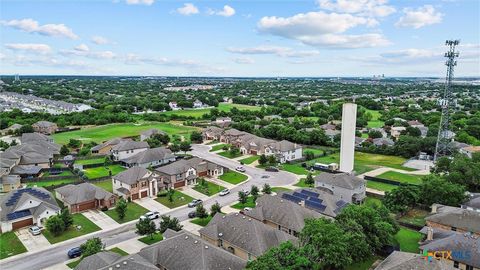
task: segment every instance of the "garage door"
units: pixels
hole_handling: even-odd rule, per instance
[[[86,210],[95,208],[95,201],[90,201],[92,202],[88,202],[81,204],[78,205],[78,211],[81,212],[79,211],[84,211]]]
[[[180,187],[185,186],[185,181],[181,181],[181,182],[174,183],[174,188],[176,188]]]
[[[144,198],[148,196],[148,192],[146,191],[142,191],[141,194],[141,198]]]
[[[33,225],[33,218],[30,218],[25,220],[19,221],[12,223],[12,229],[14,230],[25,227]]]
[[[207,176],[207,171],[202,171],[204,172],[198,172],[198,176],[203,177],[203,176]]]
[[[131,196],[132,200],[135,200],[139,198],[139,194],[137,192],[136,194],[132,194]]]
[[[252,150],[250,151],[252,155],[257,155],[257,151],[256,150]]]

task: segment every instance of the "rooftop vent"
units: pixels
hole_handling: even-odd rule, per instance
[[[198,242],[198,240],[195,240],[194,243],[197,244]]]
[[[218,236],[221,237],[223,236],[223,233],[219,233]]]
[[[208,246],[205,246],[205,249],[208,249]]]

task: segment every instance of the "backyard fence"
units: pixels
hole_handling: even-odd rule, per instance
[[[46,181],[50,181],[61,180],[59,179],[65,180],[80,179],[79,176],[75,175],[71,175],[67,176],[55,176],[41,177],[23,178],[22,177],[21,182],[26,183],[42,182]]]
[[[366,180],[383,183],[393,185],[398,186],[402,184],[407,185],[416,185],[414,184],[408,183],[404,183],[388,179],[381,178],[369,176],[364,176],[365,181]]]

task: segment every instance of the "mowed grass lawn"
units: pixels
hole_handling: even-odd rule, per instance
[[[209,151],[211,152],[218,151],[218,150],[222,150],[223,148],[223,147],[227,146],[229,149],[230,145],[228,144],[219,144],[211,147],[213,148]]]
[[[196,218],[191,220],[190,222],[200,226],[204,227],[211,221],[212,217],[212,215],[211,217],[210,215],[205,218]]]
[[[367,187],[370,188],[382,191],[391,191],[396,188],[398,187],[398,186],[390,184],[380,182],[376,182],[371,180],[367,180]]]
[[[239,202],[231,206],[233,208],[242,210],[243,209],[246,207],[254,208],[256,205],[254,201],[252,196],[248,196],[247,198],[247,202],[244,204],[243,204]]]
[[[218,177],[219,179],[234,185],[238,184],[248,179],[249,178],[245,175],[234,171],[228,171]]]
[[[117,213],[115,209],[111,209],[107,211],[105,211],[106,214],[113,219],[118,223],[123,223],[134,220],[138,219],[144,214],[148,212],[148,210],[141,206],[133,202],[129,202],[127,206],[127,210],[124,219],[122,220],[119,218]]]
[[[30,187],[36,186],[39,187],[44,187],[55,186],[65,184],[75,183],[75,179],[59,179],[57,180],[50,180],[42,181],[28,182],[27,186]]]
[[[100,187],[109,192],[113,193],[113,188],[112,181],[111,179],[107,179],[105,180],[104,180],[96,182],[93,182],[91,183],[97,186]]]
[[[250,164],[256,161],[261,157],[257,155],[253,155],[255,156],[248,157],[240,160],[238,161],[244,164]]]
[[[167,115],[173,115],[189,117],[199,118],[203,116],[205,114],[209,114],[212,108],[196,109],[188,109],[164,112],[160,114]],[[256,111],[261,109],[260,107],[241,104],[220,103],[217,108],[220,111],[229,112],[232,108],[236,108],[240,110],[245,110]]]
[[[102,177],[105,177],[110,175],[109,171],[111,171],[113,176],[127,169],[119,165],[109,165],[111,166],[103,167],[89,168],[83,170],[88,179],[94,179]]]
[[[306,178],[302,178],[295,184],[294,185],[294,186],[301,187],[313,187],[313,183],[312,185],[307,185],[305,182]]]
[[[14,232],[8,232],[0,234],[0,260],[12,256],[26,252],[27,250],[25,247],[15,234]]]
[[[303,148],[303,153],[304,155],[306,151],[311,152],[315,155],[319,155],[323,154],[324,151],[320,149],[312,148]]]
[[[138,239],[140,241],[148,245],[150,245],[160,241],[163,240],[163,236],[160,232],[156,232],[158,233],[154,233],[152,236],[148,235],[147,235],[143,237]]]
[[[422,239],[423,235],[419,232],[409,229],[402,227],[400,227],[400,231],[394,236],[395,241],[400,245],[400,250],[405,252],[418,253],[419,249],[419,245],[418,242]]]
[[[170,123],[160,122],[147,122],[142,124],[126,123],[111,124],[94,127],[86,128],[79,130],[54,134],[53,137],[56,143],[63,144],[68,143],[70,139],[74,139],[81,140],[83,143],[92,141],[99,143],[117,137],[124,137],[137,136],[143,131],[154,128],[158,129],[167,133],[170,135],[179,134],[187,135],[198,128]]]
[[[389,171],[376,176],[376,177],[395,181],[403,183],[407,183],[411,184],[420,185],[422,182],[422,177],[424,176],[418,175],[406,174],[397,172],[395,171]]]
[[[193,198],[177,190],[175,190],[173,196],[172,195],[173,201],[171,202],[169,201],[168,196],[157,197],[155,200],[160,203],[170,208],[174,208],[182,206],[187,204],[193,200]]]
[[[227,151],[219,152],[218,154],[227,158],[234,159],[232,158],[236,158],[241,156],[243,155],[239,152],[236,152],[236,153],[232,155],[232,154],[228,149]]]
[[[77,160],[76,159],[75,164],[83,165],[98,164],[103,164],[105,161],[105,157],[101,157],[103,158],[95,158],[91,159]]]
[[[372,128],[379,128],[384,126],[384,122],[378,119],[383,115],[378,111],[367,109],[366,111],[370,113],[372,115],[372,119],[371,120],[367,122],[367,127]]]
[[[68,170],[64,171],[63,171],[59,174],[50,174],[50,172],[46,172],[41,176],[43,177],[58,176],[69,176],[73,175],[73,172],[72,172]]]
[[[199,192],[208,196],[211,196],[219,192],[224,189],[226,188],[224,187],[208,181],[207,182],[206,180],[204,185],[202,185],[199,183],[193,187],[193,189]]]
[[[58,236],[55,236],[46,229],[42,231],[43,234],[51,244],[54,244],[60,242],[87,234],[100,230],[101,228],[99,227],[87,218],[81,214],[77,213],[72,215],[73,219],[73,225],[69,229]],[[80,229],[77,229],[77,225],[81,227]]]

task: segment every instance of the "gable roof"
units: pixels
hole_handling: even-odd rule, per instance
[[[116,145],[122,141],[130,140],[131,139],[114,138],[112,139],[107,141],[101,144],[95,146],[90,149],[93,151],[97,151],[107,146],[112,146]]]
[[[136,141],[122,140],[117,144],[112,147],[112,150],[115,151],[124,151],[136,149],[149,148],[149,146],[147,142],[143,141],[140,142]]]
[[[374,269],[377,270],[403,270],[407,269],[424,270],[446,270],[455,269],[443,260],[435,260],[435,259],[430,262],[425,260],[421,254],[410,253],[398,251],[394,251],[383,261]]]
[[[182,159],[172,163],[156,168],[155,171],[165,174],[170,175],[180,174],[186,172],[188,169],[193,168],[197,170],[205,170],[208,168],[213,168],[219,166],[219,165],[197,157],[192,157],[194,158],[186,159]]]
[[[316,182],[328,184],[334,186],[340,187],[351,190],[357,189],[357,188],[363,186],[361,185],[365,185],[366,181],[365,180],[355,176],[345,173],[340,173],[336,174],[325,172],[322,173],[314,177],[315,182]],[[316,183],[317,187],[319,185]]]
[[[460,208],[452,207],[446,207],[438,206],[437,210],[440,212],[426,217],[424,220],[440,224],[463,229],[467,231],[473,232],[480,233],[480,214],[473,210],[464,209]]]
[[[113,194],[101,188],[89,183],[80,183],[82,184],[74,185],[71,184],[55,189],[55,191],[62,195],[65,202],[69,204],[76,204],[89,201],[96,199],[99,200],[104,199],[108,199],[113,196]]]
[[[154,161],[158,161],[166,159],[170,159],[175,158],[175,156],[170,149],[168,149],[164,147],[159,147],[157,148],[148,149],[145,151],[143,151],[134,155],[123,160],[122,161],[128,164],[140,164],[149,163]]]
[[[12,191],[3,196],[0,200],[0,220],[2,221],[13,220],[18,218],[27,216],[35,214],[37,212],[38,214],[37,208],[40,208],[40,210],[48,208],[56,211],[60,210],[60,208],[50,192],[43,188],[39,187],[33,187],[31,188],[25,188]],[[35,200],[41,203],[37,206],[29,209],[21,210],[17,210],[21,205],[28,200]]]
[[[102,251],[93,255],[83,258],[79,264],[73,269],[78,270],[84,270],[99,269],[103,267],[107,266],[113,263],[114,261],[118,260],[121,256],[120,254],[110,251]]]
[[[129,184],[129,185],[137,183],[140,179],[143,179],[151,176],[152,172],[142,167],[136,166],[134,167],[128,169],[128,170],[121,172],[113,177],[114,180],[119,181],[123,183]]]
[[[204,235],[215,240],[221,239],[228,242],[233,245],[244,250],[257,257],[260,256],[270,248],[277,246],[283,242],[290,241],[296,242],[297,239],[293,236],[289,234],[271,227],[257,220],[238,213],[233,213],[225,215],[217,213],[212,219],[207,226],[199,230],[200,235]]]
[[[45,128],[54,126],[58,126],[56,124],[48,121],[39,121],[33,124],[33,125]]]

